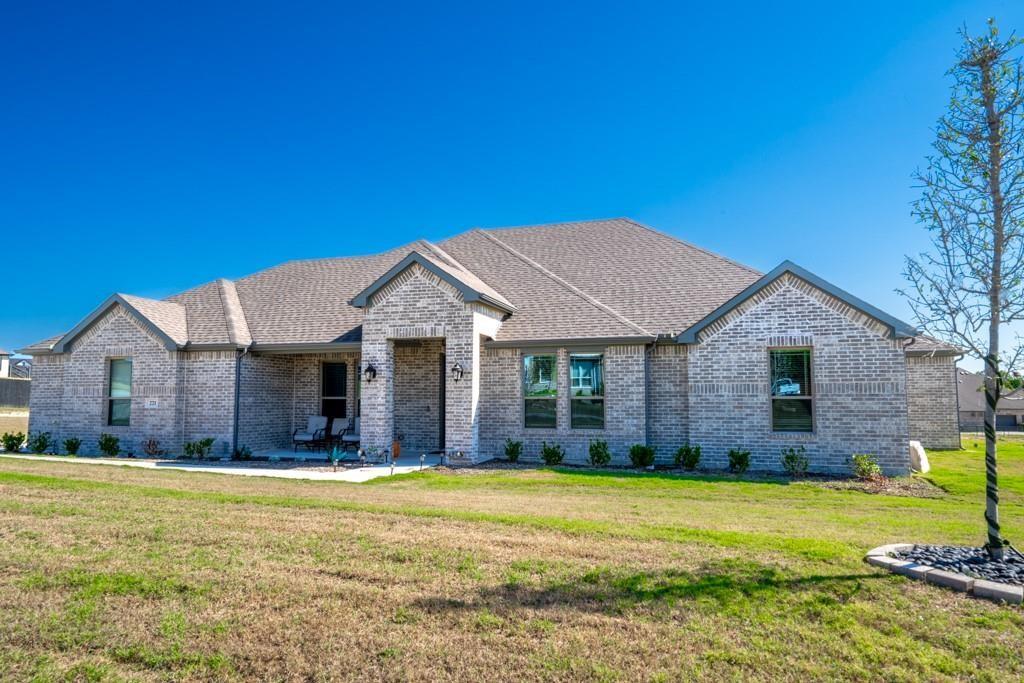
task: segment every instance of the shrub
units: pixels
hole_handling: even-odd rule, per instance
[[[882,472],[875,456],[871,454],[853,454],[851,458],[851,465],[855,477],[862,480],[875,480],[882,478]]]
[[[248,461],[252,459],[252,451],[248,446],[242,445],[233,452],[232,456],[233,460]],[[336,447],[334,453],[337,453]]]
[[[27,444],[28,449],[35,454],[42,454],[50,447],[52,443],[50,432],[38,432],[29,437]]]
[[[120,452],[119,438],[110,434],[104,433],[100,435],[98,442],[98,447],[101,453],[108,456],[113,457],[117,456]]]
[[[160,448],[158,440],[152,438],[145,441],[141,444],[146,455],[151,456],[161,456],[166,454],[166,452]]]
[[[589,445],[589,463],[595,466],[603,466],[608,464],[611,459],[611,454],[606,441],[602,440],[592,440]]]
[[[655,448],[642,444],[633,444],[629,450],[629,456],[633,466],[637,468],[645,468],[653,466],[655,459]]]
[[[4,433],[0,438],[0,442],[3,446],[5,451],[9,453],[14,453],[20,450],[25,440],[25,434],[21,432],[15,432],[11,433]]]
[[[799,477],[805,475],[809,467],[809,461],[805,453],[805,449],[802,445],[796,448],[791,447],[782,449],[781,454],[781,463],[783,468],[786,473],[793,477]]]
[[[77,455],[78,452],[81,445],[81,439],[71,437],[64,440],[63,443],[65,451],[68,455]]]
[[[215,439],[211,438],[206,438],[193,442],[186,442],[184,445],[184,452],[187,458],[204,459],[210,455]]]
[[[738,449],[730,449],[728,453],[729,465],[729,471],[738,474],[742,474],[748,469],[750,452]]]
[[[521,441],[514,441],[510,438],[507,438],[505,443],[504,452],[509,462],[514,463],[518,462],[518,460],[522,452],[523,444]]]
[[[691,445],[687,443],[682,446],[676,451],[675,458],[675,464],[687,470],[694,470],[699,463],[701,455],[701,447],[698,445]]]
[[[565,450],[559,445],[555,444],[549,445],[543,441],[541,451],[541,457],[545,464],[549,466],[559,465],[563,460],[565,456]]]

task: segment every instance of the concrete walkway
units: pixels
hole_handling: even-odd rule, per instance
[[[415,472],[421,469],[419,458],[399,458],[392,471],[391,464],[376,464],[363,467],[339,467],[338,472],[303,469],[303,463],[296,463],[291,467],[261,467],[251,460],[249,465],[213,462],[201,464],[184,463],[173,460],[154,460],[119,458],[99,458],[60,456],[24,455],[0,453],[0,458],[55,462],[69,464],[120,466],[150,469],[187,471],[275,478],[359,483],[380,477]],[[427,469],[437,466],[440,462],[438,456],[429,456],[422,468]],[[320,460],[321,466],[325,466],[324,460]]]

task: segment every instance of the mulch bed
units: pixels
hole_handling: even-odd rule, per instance
[[[946,492],[925,479],[917,477],[880,478],[866,481],[834,475],[809,475],[797,478],[766,472],[748,472],[739,476],[724,470],[709,470],[687,471],[680,468],[660,467],[653,471],[624,467],[613,467],[597,468],[586,465],[565,463],[557,466],[561,469],[607,474],[614,473],[682,476],[695,479],[732,479],[738,481],[786,483],[806,483],[834,490],[852,490],[872,494],[926,498],[940,498],[946,496]],[[539,463],[512,463],[505,460],[491,460],[483,463],[435,467],[431,471],[439,474],[452,475],[475,475],[506,471],[518,471],[535,470],[545,466]]]

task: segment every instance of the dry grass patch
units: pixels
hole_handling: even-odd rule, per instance
[[[1018,679],[1024,675],[1023,614],[876,571],[860,562],[862,548],[928,528],[935,534],[976,534],[973,505],[952,494],[940,500],[901,498],[799,485],[584,476],[544,471],[469,477],[418,475],[369,486],[265,480],[27,461],[2,461],[0,470],[0,679],[276,680],[475,680],[880,679]]]

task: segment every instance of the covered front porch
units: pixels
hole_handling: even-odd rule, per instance
[[[389,340],[387,363],[364,364],[359,349],[314,353],[253,351],[243,357],[240,367],[239,388],[239,447],[248,447],[255,457],[279,460],[291,459],[325,461],[333,447],[346,452],[343,459],[353,461],[360,446],[378,450],[372,461],[389,459],[397,442],[400,461],[428,454],[435,458],[444,451],[446,443],[446,377],[448,373],[445,338],[428,337],[424,338]],[[391,431],[383,441],[362,442],[364,408],[362,394],[368,387],[373,393],[386,384],[390,398],[385,409],[390,413]],[[294,444],[295,431],[305,431],[311,417],[326,425],[316,444]],[[348,438],[343,441],[339,439],[343,430]]]

